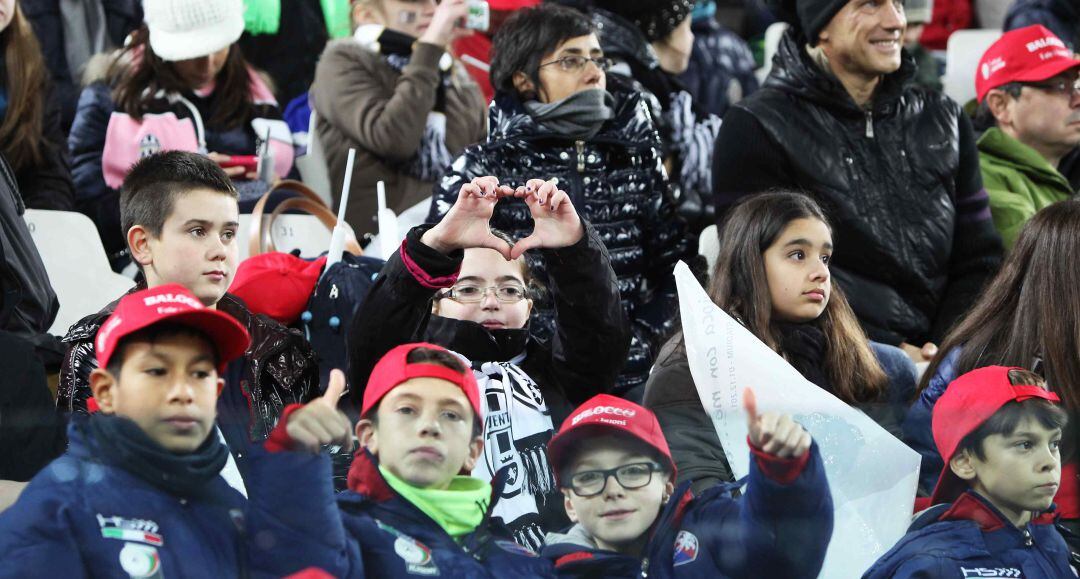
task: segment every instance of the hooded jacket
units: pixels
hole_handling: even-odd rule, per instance
[[[1055,202],[1069,199],[1075,192],[1066,178],[1038,152],[995,127],[986,131],[978,140],[982,177],[990,198],[990,204],[995,226],[1002,236],[1006,248],[1012,248],[1024,224],[1041,209]]]
[[[614,393],[624,393],[643,386],[657,349],[674,328],[677,300],[672,272],[675,262],[687,254],[684,222],[674,214],[675,205],[663,166],[660,141],[642,94],[615,91],[614,117],[603,125],[598,135],[589,141],[575,141],[546,129],[533,120],[515,96],[499,93],[490,109],[489,135],[486,142],[468,148],[453,164],[451,172],[437,185],[428,222],[437,222],[453,206],[461,186],[477,176],[494,175],[511,187],[523,186],[531,178],[557,178],[559,187],[568,193],[582,220],[591,223],[609,254],[618,281],[623,307],[631,323],[632,342]],[[506,198],[497,204],[489,224],[519,239],[528,235],[533,227],[530,211],[523,200]],[[531,330],[543,340],[551,336],[555,326],[551,305],[535,304]],[[548,283],[543,253],[525,256],[538,280]]]
[[[830,221],[836,248],[830,268],[871,340],[889,344],[937,342],[965,311],[1000,264],[1003,247],[990,217],[988,199],[979,175],[977,151],[970,123],[955,101],[909,84],[915,68],[906,52],[899,70],[883,77],[868,109],[857,106],[837,79],[819,68],[790,31],[783,37],[773,70],[763,89],[729,109],[717,143],[713,176],[718,218],[741,197],[774,188],[805,190],[820,202]]]
[[[1022,577],[1026,579],[1059,579],[1076,576],[1069,564],[1069,551],[1064,539],[1054,527],[1052,513],[1038,517],[1021,529],[1017,528],[987,501],[969,490],[950,505],[943,505],[924,512],[912,525],[905,536],[863,575],[863,579],[898,579],[972,577]]]
[[[43,577],[191,577],[246,576],[245,499],[219,476],[211,478],[202,497],[186,497],[171,495],[131,473],[104,460],[95,441],[76,424],[69,425],[69,450],[35,476],[12,507],[0,514],[0,552],[4,553],[0,578]]]
[[[687,482],[678,487],[650,530],[650,537],[639,558],[598,549],[583,527],[575,526],[569,533],[551,535],[541,555],[553,561],[557,577],[578,578],[610,578],[625,577],[729,579],[750,577],[796,579],[818,577],[833,528],[833,504],[817,444],[813,443],[801,471],[778,463],[803,464],[798,460],[781,461],[755,450],[744,496],[733,500],[728,493],[742,484],[718,485],[695,497]],[[767,474],[762,470],[762,460],[779,468]]]
[[[554,432],[577,405],[612,387],[625,356],[629,341],[628,323],[619,302],[618,288],[607,254],[593,227],[583,222],[585,234],[576,245],[544,251],[555,308],[555,334],[549,343],[530,336],[529,328],[490,330],[474,322],[451,319],[429,313],[437,290],[453,285],[465,254],[461,250],[445,256],[419,241],[430,225],[412,229],[399,251],[389,259],[353,321],[348,337],[350,391],[358,407],[372,367],[387,351],[403,343],[424,341],[444,346],[470,359],[479,384],[487,418],[485,452],[474,474],[491,476],[507,464],[516,465],[502,500],[508,511],[497,511],[521,544],[540,547],[544,533],[567,524],[561,493],[556,488],[546,458],[546,446]],[[503,380],[512,381],[513,395],[508,396]]]

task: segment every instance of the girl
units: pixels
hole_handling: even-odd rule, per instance
[[[241,212],[268,188],[269,182],[288,175],[294,162],[291,135],[266,82],[245,61],[236,43],[244,29],[242,0],[147,0],[144,4],[146,26],[134,33],[128,45],[113,58],[104,76],[84,89],[68,143],[74,159],[73,173],[79,194],[79,210],[93,218],[115,266],[126,254],[118,207],[118,190],[132,163],[159,150],[183,150],[204,153],[223,166],[240,190]],[[249,159],[268,147],[274,164],[258,175]]]
[[[749,197],[729,213],[720,240],[720,254],[712,275],[710,294],[714,302],[792,364],[805,378],[848,403],[857,406],[898,437],[905,403],[914,393],[915,368],[900,349],[867,341],[842,293],[832,285],[829,268],[833,248],[831,232],[821,208],[806,195],[776,191]],[[681,333],[667,342],[646,388],[645,405],[655,411],[671,441],[673,453],[685,480],[693,480],[698,490],[732,479],[711,420],[702,408],[690,371]]]
[[[345,216],[359,234],[374,232],[377,207],[376,182],[386,182],[388,206],[398,214],[429,198],[433,185],[463,148],[484,139],[486,107],[481,92],[464,67],[447,52],[448,43],[464,31],[459,24],[466,16],[466,0],[422,1],[386,0],[359,0],[353,4],[354,20],[358,25],[353,38],[330,43],[319,62],[310,94],[318,120],[318,135],[325,149],[334,192],[340,191],[350,147],[358,149],[352,179],[354,189]]]
[[[566,193],[549,181],[529,180],[516,190],[500,185],[495,177],[481,177],[463,185],[453,207],[438,225],[413,228],[398,252],[390,258],[355,318],[349,334],[349,374],[354,403],[359,404],[370,371],[381,356],[399,344],[423,340],[449,348],[469,360],[479,383],[485,417],[484,454],[472,474],[489,480],[505,468],[505,485],[493,514],[508,525],[521,545],[539,549],[545,533],[565,526],[567,519],[545,454],[547,442],[574,405],[612,387],[629,348],[629,329],[608,255],[592,227],[583,221]],[[539,249],[547,264],[555,316],[555,333],[551,342],[540,342],[530,335],[529,321],[537,295],[523,255],[529,249]],[[534,222],[532,234],[516,242],[491,230],[488,223],[497,202],[510,196],[525,200]]]
[[[74,209],[74,191],[66,155],[60,117],[60,103],[46,79],[46,68],[37,39],[17,0],[0,0],[0,124],[0,153],[11,166],[25,205],[30,208],[68,211]]]
[[[920,394],[904,424],[905,442],[923,456],[919,487],[927,494],[934,488],[944,465],[931,433],[931,416],[934,404],[953,380],[974,369],[990,365],[1015,366],[1029,369],[1042,375],[1072,413],[1080,409],[1080,326],[1080,278],[1072,265],[1080,249],[1080,200],[1068,200],[1053,204],[1041,210],[1025,224],[998,274],[969,312],[946,337],[938,354],[931,362],[920,384]],[[1075,523],[1080,517],[1080,492],[1075,459],[1069,459],[1066,445],[1061,482],[1055,501],[1062,519]]]

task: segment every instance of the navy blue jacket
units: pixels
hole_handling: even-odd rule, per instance
[[[766,476],[752,458],[746,493],[739,499],[731,499],[729,491],[738,485],[718,485],[695,497],[686,482],[672,495],[681,499],[670,501],[660,514],[641,559],[598,549],[579,540],[585,534],[572,532],[563,539],[552,536],[541,554],[555,563],[557,577],[597,577],[704,578],[711,579],[742,578],[815,579],[820,572],[833,529],[833,504],[818,447],[814,442],[806,466],[794,481],[784,485]]]
[[[995,508],[974,492],[968,491],[955,502],[928,510],[913,523],[906,536],[882,557],[863,575],[863,579],[915,578],[920,579],[975,577],[1021,577],[1025,579],[1059,579],[1076,576],[1069,567],[1069,553],[1066,543],[1054,526],[1051,515],[1041,516],[1021,529],[1014,526]]]
[[[903,438],[905,443],[921,455],[921,466],[919,476],[919,487],[927,496],[932,492],[944,467],[944,462],[933,439],[932,426],[932,412],[937,400],[943,395],[948,385],[958,377],[956,365],[962,350],[958,346],[947,353],[924,389],[910,408],[903,424]]]
[[[36,475],[14,505],[0,515],[0,578],[49,577],[113,577],[121,579],[137,576],[178,578],[235,577],[246,575],[245,499],[218,476],[206,487],[206,498],[175,497],[122,469],[103,462],[95,445],[75,423],[69,426],[69,450]]]

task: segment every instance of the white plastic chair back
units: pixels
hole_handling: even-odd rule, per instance
[[[708,266],[708,272],[712,272],[719,255],[720,250],[717,225],[713,224],[706,227],[700,234],[699,239],[698,253],[706,259]]]
[[[133,285],[133,280],[112,271],[104,248],[95,225],[86,215],[73,212],[27,209],[24,217],[58,298],[60,306],[58,314],[48,332],[59,335],[65,334],[70,326],[85,316],[93,314],[128,291]]]
[[[328,207],[333,207],[330,178],[324,150],[317,132],[317,116],[313,109],[309,118],[308,144],[306,154],[296,158],[295,163],[300,174],[301,180],[321,197]]]
[[[1001,30],[985,29],[976,29],[972,30],[958,30],[951,35],[947,45],[945,74],[943,80],[943,92],[963,106],[969,101],[976,98],[975,81],[979,61],[985,52],[1002,34]]]

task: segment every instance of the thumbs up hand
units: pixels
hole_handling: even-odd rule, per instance
[[[752,389],[745,388],[743,398],[743,404],[746,411],[750,442],[763,452],[785,459],[798,458],[804,455],[810,448],[812,439],[809,433],[788,415],[772,413],[758,414],[757,409],[756,397]]]
[[[331,372],[328,386],[324,394],[289,415],[286,430],[293,443],[295,450],[306,450],[315,454],[320,453],[322,445],[333,444],[348,447],[352,446],[354,438],[353,428],[347,416],[337,408],[337,403],[345,389],[345,377],[342,371],[336,369]]]

